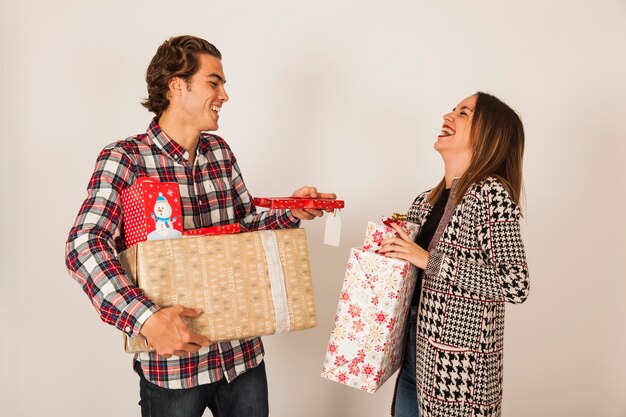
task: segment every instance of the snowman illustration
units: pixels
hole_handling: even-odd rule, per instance
[[[181,231],[174,229],[173,225],[177,218],[171,218],[172,213],[172,209],[166,197],[164,197],[162,193],[160,193],[156,200],[151,216],[155,223],[155,230],[148,235],[148,240],[158,240],[182,237]]]

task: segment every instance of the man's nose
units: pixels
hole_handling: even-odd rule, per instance
[[[224,86],[222,86],[221,92],[219,98],[224,102],[228,101],[229,99],[229,95],[228,95]]]

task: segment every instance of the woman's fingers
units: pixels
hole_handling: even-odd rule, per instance
[[[390,245],[394,245],[404,247],[410,247],[411,243],[414,243],[411,241],[406,241],[402,239],[397,237],[392,237],[394,238],[389,238],[382,241],[381,244],[381,248],[383,248]]]
[[[388,252],[390,253],[386,253],[385,256],[401,259],[410,262],[410,258],[408,254],[407,253],[397,252]]]
[[[390,244],[380,249],[385,249],[382,251],[388,254],[391,252],[405,253],[409,253],[409,249],[408,247],[401,244]]]
[[[396,231],[402,239],[403,240],[409,242],[413,242],[412,238],[411,240],[410,238],[399,225],[395,223],[391,223],[391,225]]]
[[[381,248],[391,244],[396,244],[402,242],[403,242],[400,238],[394,237],[390,238],[389,238],[382,240],[380,244]]]

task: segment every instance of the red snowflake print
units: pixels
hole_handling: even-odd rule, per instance
[[[381,311],[376,314],[376,321],[378,321],[380,323],[384,323],[387,319],[387,314]]]
[[[373,371],[374,373],[374,369],[370,364],[366,364],[363,369],[363,373],[368,376],[372,375]]]
[[[338,378],[339,382],[345,383],[347,380],[347,376],[344,372],[340,372],[342,373],[339,373]]]
[[[347,339],[350,341],[355,341],[356,339],[356,335],[353,333],[349,333]]]
[[[359,363],[363,363],[366,355],[363,349],[360,349],[357,354],[357,356],[355,360],[355,362]]]
[[[337,351],[337,345],[333,343],[330,343],[328,347],[328,352],[332,354],[335,354]]]
[[[341,366],[348,362],[344,355],[339,355],[335,360],[334,365],[337,366]]]
[[[386,327],[390,330],[392,329],[397,321],[397,318],[393,317],[391,318],[390,318],[389,322]]]
[[[350,264],[349,262],[346,269],[349,271],[353,269],[353,265],[350,261]]]
[[[376,243],[379,244],[381,243],[383,239],[383,235],[381,231],[380,230],[376,230],[373,234],[372,236],[372,240]]]
[[[347,291],[343,291],[340,296],[340,300],[345,301],[349,301],[350,299],[350,295]]]
[[[351,316],[353,318],[358,317],[361,315],[362,309],[358,305],[352,304],[349,307],[348,312]]]
[[[356,363],[353,362],[348,365],[349,372],[351,375],[358,376],[360,373],[359,365]]]
[[[382,369],[378,371],[374,379],[374,380],[377,384],[379,382],[382,375]]]
[[[364,329],[365,325],[363,321],[359,319],[358,321],[353,322],[353,330],[358,333],[362,332]]]
[[[373,298],[372,296],[371,302],[374,306],[378,306],[379,302],[378,297],[374,296]]]
[[[376,345],[374,348],[375,351],[380,353],[381,352],[384,350],[384,345]]]

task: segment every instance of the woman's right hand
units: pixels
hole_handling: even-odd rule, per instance
[[[429,252],[425,250],[418,245],[396,224],[392,223],[391,225],[398,233],[400,237],[395,237],[386,239],[381,242],[381,248],[376,252],[385,256],[402,259],[421,269],[426,269],[429,258]]]

